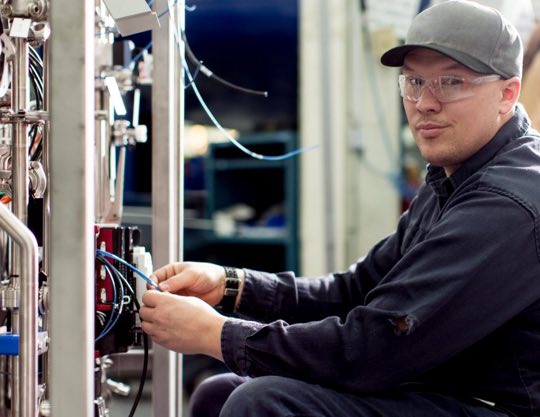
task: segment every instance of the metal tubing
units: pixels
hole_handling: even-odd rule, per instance
[[[10,417],[22,417],[21,410],[21,394],[23,394],[21,381],[20,366],[23,359],[21,356],[10,356],[8,362],[9,370],[11,374],[10,387],[11,385],[11,412]],[[21,330],[19,324],[20,317],[18,308],[20,308],[20,306],[12,310],[11,314],[12,320],[12,333],[20,335]],[[14,270],[17,264],[13,263],[12,265]],[[18,284],[19,275],[17,278],[17,286]],[[21,350],[18,354],[22,354]],[[18,343],[21,343],[20,339]]]
[[[38,295],[37,291],[38,273],[38,245],[33,234],[16,215],[9,211],[5,206],[0,204],[0,228],[8,234],[18,246],[20,255],[20,304],[19,363],[20,387],[24,387],[24,395],[19,395],[20,401],[18,408],[21,416],[28,417],[37,417],[37,317],[38,313],[37,306]]]
[[[110,104],[108,94],[99,88],[95,93],[96,97],[96,139],[95,144],[96,148],[95,152],[96,156],[95,175],[95,184],[96,190],[95,199],[95,212],[96,222],[100,223],[104,222],[111,206],[110,175],[110,159],[111,155],[110,146],[111,131],[110,120],[108,114]]]
[[[28,190],[28,146],[27,125],[24,120],[19,120],[13,126],[12,177],[13,199],[13,212],[25,225],[27,222]],[[15,42],[17,51],[13,69],[12,82],[12,107],[15,112],[26,111],[28,106],[28,46],[25,39],[17,38]]]
[[[49,276],[50,216],[50,204],[51,184],[49,172],[49,157],[50,153],[49,138],[49,123],[47,122],[43,127],[42,146],[43,152],[42,159],[43,167],[45,171],[47,184],[43,200],[43,230],[42,259],[41,268],[45,275]],[[44,106],[43,110],[48,113],[50,109],[49,102],[50,95],[49,84],[49,79],[50,71],[49,67],[50,55],[50,48],[47,42],[43,46],[43,58],[44,98]],[[44,398],[48,398],[49,390],[49,355],[48,351],[41,355],[42,377],[45,388]],[[43,330],[48,332],[49,328],[49,314],[47,303],[43,315]]]
[[[13,124],[12,162],[12,207],[13,213],[23,224],[27,224],[28,202],[29,195],[28,188],[29,181],[28,166],[28,156],[27,124],[22,118]],[[16,38],[15,42],[16,54],[13,64],[12,79],[12,107],[15,112],[26,112],[28,105],[28,46],[25,39]],[[11,380],[12,392],[12,417],[26,416],[18,406],[28,400],[21,398],[28,393],[19,372],[22,368],[22,364],[30,358],[24,358],[22,350],[19,356],[14,356],[11,360],[12,376]],[[18,289],[20,285],[19,280],[23,273],[17,268],[25,261],[18,247],[13,247],[13,262],[12,266],[13,284],[14,289]],[[12,309],[12,331],[19,334],[25,325],[22,312]],[[32,355],[36,355],[35,351]]]
[[[183,47],[179,50],[174,34],[175,29],[168,20],[162,20],[160,29],[152,32],[154,63],[152,93],[152,119],[153,123],[152,146],[152,249],[155,265],[161,265],[181,259],[182,247],[182,235],[183,203],[182,187],[183,181],[182,161],[183,157],[182,132],[184,112],[183,66],[184,54]],[[180,417],[182,413],[181,401],[182,395],[181,356],[155,344],[153,348],[152,389],[152,408],[154,417]],[[173,9],[176,21],[184,28],[184,0],[179,0]],[[158,11],[167,8],[170,3],[166,0],[155,0],[153,6]]]
[[[12,12],[14,16],[26,16],[28,13],[28,8],[30,4],[29,0],[12,0],[11,3]]]
[[[49,273],[49,263],[48,254],[49,250],[50,216],[50,191],[51,189],[49,171],[49,155],[50,151],[49,142],[49,124],[48,122],[43,125],[42,142],[43,150],[42,161],[44,170],[47,176],[47,185],[43,200],[43,249],[42,270],[47,276]],[[43,110],[48,113],[50,109],[49,102],[50,95],[49,84],[49,78],[50,72],[49,68],[50,50],[48,43],[43,44],[43,69],[44,87],[44,106]]]
[[[7,411],[7,404],[6,400],[7,392],[7,380],[6,376],[7,366],[7,356],[0,356],[0,417],[6,417]]]

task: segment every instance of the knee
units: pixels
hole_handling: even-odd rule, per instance
[[[204,380],[196,387],[189,400],[189,415],[192,417],[217,417],[219,414],[224,403],[230,394],[240,382],[240,378],[232,374],[218,374],[210,377]]]
[[[283,415],[283,405],[288,402],[284,400],[293,394],[297,388],[293,386],[295,381],[287,378],[276,376],[264,376],[255,378],[243,384],[234,390],[223,406],[220,417],[242,417],[263,415],[266,416],[279,416]]]

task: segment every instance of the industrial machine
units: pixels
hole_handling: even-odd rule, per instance
[[[140,243],[140,229],[122,223],[123,185],[127,147],[147,141],[146,127],[138,124],[137,67],[113,64],[113,53],[118,36],[149,30],[157,31],[154,39],[159,52],[164,37],[168,53],[174,56],[165,69],[179,78],[181,40],[174,41],[170,36],[181,22],[184,2],[156,1],[154,6],[172,15],[161,28],[158,18],[145,1],[87,0],[78,2],[59,0],[0,0],[0,400],[0,417],[73,416],[110,416],[107,400],[112,393],[130,389],[108,378],[107,370],[111,363],[110,356],[134,351],[140,353],[141,379],[138,400],[145,380],[150,354],[163,358],[156,367],[157,376],[168,375],[160,383],[174,388],[165,395],[174,395],[179,373],[177,360],[157,348],[151,352],[147,337],[142,333],[138,316],[141,295],[147,285],[142,279],[152,272],[152,255]],[[177,405],[163,397],[155,408],[156,415],[177,416]],[[157,140],[176,140],[181,130],[176,128],[176,136],[154,132]],[[61,79],[72,89],[72,101],[64,99],[70,92],[58,87]],[[76,216],[82,214],[78,221],[60,212],[71,207]],[[71,382],[63,373],[62,360],[71,372]],[[125,99],[129,94],[133,108],[125,109]],[[80,180],[81,194],[71,179]],[[178,243],[170,256],[179,257]],[[72,344],[66,336],[70,330],[73,335]],[[60,63],[70,61],[75,69]],[[70,70],[80,78],[70,78]],[[181,105],[177,98],[174,109]],[[162,87],[157,83],[157,95]]]

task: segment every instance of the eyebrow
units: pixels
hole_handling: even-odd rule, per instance
[[[457,63],[451,63],[443,68],[442,70],[443,72],[445,71],[462,70],[466,70],[466,67],[464,67],[461,65]],[[402,70],[409,71],[415,72],[414,71],[410,66],[408,66],[404,63],[402,67]]]

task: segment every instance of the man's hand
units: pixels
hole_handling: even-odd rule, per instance
[[[170,292],[172,294],[197,297],[213,306],[219,303],[223,297],[225,285],[225,272],[222,266],[208,263],[184,262],[172,263],[156,270],[151,277],[159,286],[162,291]]]
[[[142,320],[142,329],[157,343],[168,349],[187,354],[203,354],[214,357],[219,360],[223,360],[221,350],[221,333],[223,325],[227,318],[221,315],[206,303],[197,298],[188,296],[181,296],[150,290],[143,295],[143,305],[140,310],[140,316]]]

